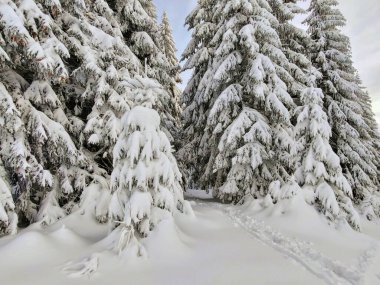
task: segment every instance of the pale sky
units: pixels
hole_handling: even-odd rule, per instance
[[[373,109],[380,124],[380,16],[380,0],[339,0],[341,11],[347,19],[347,25],[344,30],[351,40],[353,59],[356,67],[363,81],[363,85],[368,88],[373,101]],[[179,58],[190,39],[190,34],[184,26],[185,18],[196,5],[197,0],[154,0],[157,7],[159,18],[165,9],[170,19],[178,51]],[[183,74],[184,84],[188,80],[189,73]]]

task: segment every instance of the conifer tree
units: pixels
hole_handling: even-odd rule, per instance
[[[180,122],[179,118],[180,114],[180,107],[176,90],[176,81],[172,73],[172,65],[161,50],[160,46],[159,27],[157,20],[156,10],[152,0],[134,0],[128,1],[116,0],[113,6],[121,26],[121,30],[123,34],[124,41],[131,49],[140,61],[143,68],[139,73],[144,76],[157,80],[170,95],[169,100],[165,102],[166,107],[170,116],[170,125],[163,125],[170,132],[173,137],[177,135]]]
[[[300,103],[303,105],[297,109],[298,117],[297,124],[295,129],[299,147],[298,152],[300,164],[296,172],[297,181],[305,188],[310,188],[314,194],[313,201],[317,202],[321,209],[329,218],[333,220],[340,216],[345,217],[354,229],[360,229],[360,218],[353,206],[352,201],[352,190],[342,171],[339,158],[334,152],[330,144],[331,130],[326,113],[323,110],[323,94],[320,89],[312,88],[307,88],[301,93]]]
[[[17,207],[22,215],[21,221],[28,223],[37,219],[49,224],[66,214],[78,203],[82,190],[92,182],[101,183],[105,192],[110,191],[107,181],[112,170],[112,150],[120,131],[120,119],[131,103],[125,93],[134,89],[131,78],[144,68],[140,61],[126,45],[119,25],[106,1],[49,1],[37,4],[33,1],[16,2],[7,0],[1,3],[0,18],[1,30],[0,34],[1,48],[0,62],[2,69],[0,76],[1,114],[2,157],[7,173],[13,173],[9,180],[15,190],[14,195],[17,199]],[[100,213],[98,219],[103,221],[108,211]]]
[[[334,0],[312,0],[309,9],[310,15],[305,22],[309,25],[309,33],[314,43],[311,53],[311,58],[314,65],[322,74],[322,78],[317,81],[317,85],[321,88],[325,96],[324,105],[332,131],[331,144],[334,151],[340,158],[342,170],[353,190],[353,194],[356,203],[362,203],[366,192],[373,193],[377,190],[379,186],[377,177],[378,173],[376,162],[376,154],[368,141],[372,132],[368,118],[372,116],[368,111],[368,104],[366,94],[360,86],[360,81],[357,76],[357,72],[353,66],[351,55],[349,38],[341,32],[340,27],[345,26],[345,19],[337,8],[338,2]]]
[[[181,134],[181,147],[177,154],[182,171],[188,181],[189,187],[200,186],[199,181],[207,161],[208,152],[201,152],[199,146],[202,139],[203,132],[206,126],[207,118],[206,114],[208,107],[208,99],[203,97],[204,91],[209,81],[212,77],[211,70],[208,69],[211,63],[214,47],[211,43],[211,41],[215,34],[217,26],[213,21],[214,10],[217,0],[198,0],[198,4],[186,19],[186,23],[192,32],[192,36],[190,41],[182,55],[182,60],[186,60],[183,70],[192,70],[192,75],[182,95],[182,101],[185,106],[182,122],[184,131]]]
[[[269,0],[268,2],[271,7],[271,11],[278,23],[274,25],[274,28],[277,32],[281,41],[281,49],[288,60],[288,62],[282,65],[285,71],[279,72],[279,76],[285,83],[289,94],[297,105],[302,105],[301,100],[301,95],[305,89],[312,90],[315,88],[315,77],[319,77],[321,76],[313,65],[307,55],[308,48],[310,48],[312,44],[311,38],[306,31],[301,28],[296,26],[293,21],[296,17],[305,14],[306,12],[298,6],[297,0]],[[291,154],[284,162],[289,164],[289,172],[294,172],[298,157],[298,153]]]
[[[365,138],[366,142],[375,154],[375,162],[377,166],[378,180],[380,184],[380,175],[379,177],[380,171],[380,139],[379,126],[372,108],[372,101],[370,96],[368,92],[364,90],[361,94],[361,98],[360,103],[362,107],[363,113],[363,118],[366,123],[369,127],[368,135]],[[361,82],[360,80],[359,78],[359,82]]]
[[[175,43],[173,38],[172,31],[169,21],[168,16],[166,12],[163,13],[161,24],[160,27],[160,45],[163,52],[171,65],[172,69],[171,75],[175,77],[176,81],[177,82],[181,82],[181,80],[179,72],[180,68],[178,60],[176,54],[177,50],[175,46]]]
[[[374,155],[374,163],[377,169],[377,180],[375,177],[374,179],[375,188],[377,184],[377,189],[364,189],[361,197],[362,201],[361,206],[363,213],[370,220],[380,216],[380,135],[378,129],[378,124],[375,118],[372,108],[372,102],[368,92],[363,91],[361,95],[361,101],[360,101],[363,111],[363,118],[366,123],[369,127],[368,133],[364,132],[363,137],[363,141],[366,146]]]
[[[291,111],[294,106],[293,100],[287,91],[286,83],[282,79],[287,72],[285,68],[289,63],[285,55],[281,50],[281,43],[275,28],[277,22],[270,13],[271,9],[267,1],[217,1],[214,7],[215,16],[211,19],[217,29],[209,44],[214,47],[212,61],[208,63],[204,78],[208,75],[209,79],[204,81],[205,85],[195,102],[204,102],[204,115],[208,119],[199,136],[201,139],[195,147],[200,148],[198,154],[205,163],[198,166],[202,175],[198,182],[202,187],[216,186],[215,195],[222,200],[236,202],[248,193],[255,196],[266,194],[270,183],[278,179],[283,184],[290,179],[290,156],[293,143],[291,127]],[[188,106],[194,106],[198,103],[189,102]]]
[[[128,243],[137,242],[139,238],[146,237],[153,228],[161,221],[177,211],[192,212],[189,204],[183,200],[183,196],[181,184],[181,175],[177,166],[168,138],[160,129],[160,116],[155,110],[151,109],[150,101],[142,103],[147,107],[139,106],[135,107],[122,118],[123,129],[114,149],[114,168],[111,181],[113,194],[110,212],[113,220],[117,225],[121,223],[129,229]],[[135,246],[137,244],[126,244],[120,247]]]
[[[71,78],[70,84],[62,86],[60,92],[69,96],[70,100],[70,113],[75,115],[75,121],[78,126],[79,133],[76,133],[81,145],[88,151],[89,157],[97,167],[94,170],[97,174],[104,177],[112,172],[112,150],[120,131],[120,120],[124,113],[129,110],[130,100],[126,95],[127,90],[131,90],[130,79],[143,68],[139,60],[124,42],[121,29],[106,1],[89,2],[86,6],[73,6],[68,3],[62,16],[64,23],[64,31],[67,35],[65,39],[71,55],[69,63]]]
[[[0,159],[0,237],[4,234],[15,234],[17,231],[17,215],[15,212],[15,205],[11,193],[10,185],[7,181],[7,174],[4,168],[2,161]]]
[[[81,169],[87,165],[86,161],[69,134],[69,129],[74,129],[74,125],[66,114],[66,98],[58,95],[54,90],[52,86],[63,84],[68,80],[69,73],[65,65],[65,60],[70,57],[68,50],[62,41],[62,35],[59,27],[53,19],[60,13],[60,2],[50,2],[45,5],[38,5],[33,1],[27,1],[17,2],[6,0],[0,3],[0,14],[1,70],[0,74],[1,118],[1,158],[14,190],[13,196],[17,198],[17,207],[22,221],[28,223],[38,220],[49,223],[61,217],[65,213],[60,207],[64,206],[67,211],[71,208],[70,203],[75,197],[74,190],[83,187]],[[59,210],[55,211],[56,206],[60,200]],[[68,179],[68,172],[73,176]],[[52,209],[52,211],[44,211],[44,209]],[[45,199],[48,195],[52,199]]]
[[[301,16],[307,12],[299,7],[296,0],[269,0],[273,15],[277,18],[278,24],[275,28],[280,38],[282,46],[282,50],[289,61],[289,64],[283,67],[286,69],[287,73],[282,74],[287,85],[289,93],[296,102],[299,104],[300,96],[304,89],[313,86],[312,78],[311,74],[317,76],[318,71],[316,71],[307,55],[308,49],[312,44],[312,40],[305,30],[296,26],[293,22],[296,16]]]

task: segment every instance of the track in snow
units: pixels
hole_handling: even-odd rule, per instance
[[[365,273],[372,263],[376,255],[377,246],[373,245],[360,256],[357,261],[357,266],[352,266],[348,267],[338,261],[328,257],[312,247],[311,243],[300,241],[286,236],[281,233],[277,232],[264,223],[256,220],[242,211],[238,209],[225,208],[219,205],[214,205],[215,207],[222,210],[233,222],[244,230],[254,238],[271,247],[302,266],[310,272],[322,280],[327,284],[336,285],[358,285],[363,284]]]

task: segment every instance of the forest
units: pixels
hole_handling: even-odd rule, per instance
[[[21,266],[7,259],[13,250],[25,255],[25,269],[33,262],[34,253],[23,249],[30,241],[45,257],[50,255],[48,248],[67,248],[66,254],[78,248],[80,255],[68,255],[53,262],[66,275],[73,277],[94,276],[104,262],[115,267],[103,277],[119,268],[116,257],[128,260],[133,268],[142,261],[165,256],[173,261],[186,252],[212,251],[212,245],[220,242],[217,257],[224,241],[231,240],[226,249],[239,260],[246,258],[243,252],[234,253],[234,244],[260,252],[260,246],[249,242],[239,233],[232,230],[234,224],[272,251],[262,255],[273,259],[289,279],[258,279],[257,284],[375,284],[380,281],[379,271],[369,277],[359,269],[380,263],[380,253],[371,255],[380,243],[380,135],[370,95],[353,63],[350,39],[341,29],[347,24],[336,0],[312,0],[305,11],[296,0],[198,0],[196,6],[183,22],[191,34],[191,39],[179,60],[168,14],[159,15],[152,0],[0,0],[0,237],[0,268]],[[313,227],[319,232],[315,237],[326,235],[330,248],[341,239],[354,252],[362,251],[357,270],[340,264],[349,257],[328,256],[318,247],[310,247],[302,242]],[[243,269],[213,282],[201,273],[199,279],[180,279],[185,275],[156,281],[131,277],[132,284],[254,284],[237,277],[245,274]],[[299,263],[319,278],[296,283],[288,264],[281,265],[278,252]],[[5,273],[0,272],[7,284],[34,284]],[[192,74],[183,91],[180,84],[184,70]],[[305,30],[294,23],[294,19],[303,14]],[[191,247],[191,240],[198,240],[197,249]],[[50,274],[45,283],[53,282],[55,275]],[[228,257],[219,256],[220,266]],[[114,280],[129,280],[121,275]],[[49,269],[41,265],[40,273]],[[78,280],[71,284],[85,284]]]

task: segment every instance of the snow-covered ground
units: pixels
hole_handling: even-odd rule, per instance
[[[108,226],[96,224],[91,218],[78,212],[47,228],[43,228],[39,225],[33,225],[14,236],[0,239],[0,284],[13,285],[105,284],[172,285],[210,285],[295,284],[380,284],[380,224],[375,222],[370,223],[364,221],[362,233],[353,232],[344,222],[336,228],[330,225],[298,196],[292,200],[285,200],[274,206],[264,201],[255,201],[234,207],[213,202],[212,196],[198,191],[192,191],[185,196],[191,198],[196,217],[177,216],[172,220],[166,220],[143,242],[148,254],[147,258],[121,258],[112,249],[112,235],[108,236]],[[80,273],[84,273],[96,269],[94,273],[75,278]]]

